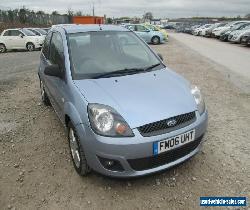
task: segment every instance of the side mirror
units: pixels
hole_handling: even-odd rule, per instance
[[[151,31],[149,30],[145,30],[145,32],[149,33]]]
[[[63,74],[61,70],[60,69],[58,64],[51,64],[53,65],[46,66],[44,72],[45,75],[57,77],[62,78],[63,76]]]
[[[19,34],[19,37],[22,38],[25,36],[23,34]]]
[[[159,53],[157,54],[162,61],[164,60],[162,55]]]

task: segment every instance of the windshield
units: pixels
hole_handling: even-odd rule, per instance
[[[48,33],[43,29],[42,29],[36,28],[38,29],[34,29],[43,35],[46,35]]]
[[[88,32],[72,34],[68,34],[70,56],[71,60],[72,73],[73,79],[79,79],[94,78],[102,74],[105,74],[117,71],[124,70],[124,74],[128,69],[138,69],[147,68],[156,64],[160,64],[160,61],[144,43],[132,32],[100,31],[102,32]],[[162,63],[154,68],[154,70],[163,68]]]
[[[28,36],[36,36],[36,34],[35,34],[31,31],[27,29],[22,29],[22,33],[23,31],[25,35]]]
[[[244,25],[239,28],[240,30],[245,29],[249,29],[250,27],[250,25],[248,24],[246,25]]]
[[[235,22],[230,22],[226,24],[225,27],[229,27],[235,24]]]
[[[33,32],[35,35],[40,36],[42,35],[36,30],[32,29],[28,29],[28,30]]]

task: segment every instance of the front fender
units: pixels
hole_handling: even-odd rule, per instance
[[[83,123],[82,121],[79,113],[75,107],[71,102],[66,102],[64,105],[64,110],[65,116],[67,115],[70,119],[72,123],[75,127],[78,126],[78,125]],[[65,122],[66,124],[66,121]]]

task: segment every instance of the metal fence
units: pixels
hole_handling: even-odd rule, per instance
[[[62,24],[69,23],[69,19],[67,15],[61,15],[57,14],[53,15],[49,14],[38,14],[34,12],[30,11],[12,10],[7,11],[1,10],[0,11],[0,23],[20,23],[24,24],[41,25],[45,25]]]

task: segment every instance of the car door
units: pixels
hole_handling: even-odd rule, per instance
[[[135,31],[144,41],[149,42],[151,41],[150,32],[151,31],[144,26],[142,25],[136,25],[136,31]]]
[[[11,38],[12,46],[13,49],[25,49],[25,35],[19,30],[10,30],[10,34]]]
[[[48,57],[44,57],[43,65],[43,69],[44,69],[49,65],[56,64],[58,65],[60,70],[64,76],[61,78],[53,76],[44,75],[44,82],[46,89],[46,91],[52,104],[52,105],[56,112],[59,118],[63,121],[64,117],[64,108],[65,94],[67,90],[66,86],[65,69],[64,51],[63,44],[63,40],[61,34],[57,32],[53,32],[53,33],[48,35],[47,37],[52,36],[50,41]],[[45,45],[47,44],[48,40],[47,38],[46,41]]]

